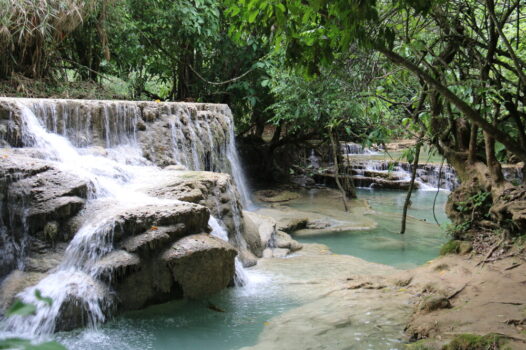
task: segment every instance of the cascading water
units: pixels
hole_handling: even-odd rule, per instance
[[[235,275],[234,282],[236,286],[240,287],[245,285],[248,283],[249,279],[245,270],[238,256],[235,259]],[[209,223],[212,229],[211,235],[212,235],[224,241],[228,242],[229,240],[227,231],[225,229],[214,216],[210,216]]]
[[[359,144],[349,142],[351,143],[342,143],[341,145],[342,153],[345,155],[370,155],[379,154],[378,152],[369,148],[366,148]]]
[[[109,201],[108,210],[85,221],[69,244],[62,262],[55,270],[36,285],[23,291],[19,296],[24,301],[38,306],[37,314],[27,317],[15,316],[9,320],[8,328],[16,329],[17,334],[43,334],[53,332],[60,321],[59,316],[71,305],[82,310],[81,315],[92,325],[105,321],[107,314],[113,303],[112,294],[101,278],[97,263],[102,257],[113,251],[113,236],[116,225],[113,214],[118,210],[147,205],[178,204],[177,200],[161,199],[142,193],[138,189],[153,181],[161,170],[144,157],[137,135],[141,109],[138,105],[131,103],[105,105],[94,111],[83,110],[81,104],[70,106],[64,103],[45,103],[21,100],[16,103],[20,109],[22,142],[24,146],[37,149],[41,157],[52,162],[59,169],[83,179],[91,185],[88,206],[101,201]],[[192,115],[179,109],[166,112],[176,116],[168,125],[171,129],[175,162],[194,170],[224,171],[231,173],[245,203],[250,203],[238,159],[232,125],[228,120],[228,133],[217,117],[213,118],[202,111]],[[228,234],[219,221],[211,216],[210,225],[215,229],[211,233],[228,242]],[[236,258],[236,284],[244,284],[244,274],[242,264]],[[233,203],[234,222],[236,227],[236,237],[240,236],[240,211]],[[50,307],[36,295],[36,290],[54,301]],[[226,106],[222,112],[231,117],[230,112]],[[4,225],[0,225],[0,234],[4,235]],[[245,241],[237,238],[238,244]],[[96,119],[93,113],[100,113]],[[95,145],[104,145],[102,149]]]
[[[411,169],[412,165],[406,163],[381,160],[358,158],[360,159],[352,159],[350,168],[353,174],[353,178],[357,187],[366,188],[398,188],[405,189],[411,178]],[[454,170],[449,165],[443,165],[441,170],[439,164],[420,164],[417,170],[417,175],[415,181],[420,190],[435,190],[439,189],[451,191],[459,184]]]
[[[228,173],[232,175],[242,201],[244,207],[248,208],[252,206],[252,202],[249,196],[249,191],[241,165],[235,142],[234,128],[231,121],[232,115],[229,108],[221,111],[227,116],[225,123],[227,123],[226,127],[220,125],[222,122],[215,118],[211,118],[211,112],[207,111],[199,111],[195,118],[187,117],[174,119],[170,124],[174,153],[174,157],[178,163],[191,170],[203,170],[217,172]],[[188,137],[185,135],[183,130],[187,130]],[[170,113],[177,113],[173,111]]]
[[[60,309],[73,299],[75,303],[81,303],[89,324],[96,324],[105,320],[105,313],[112,303],[111,296],[105,285],[98,280],[95,264],[100,258],[113,250],[112,234],[115,226],[110,213],[95,217],[82,226],[68,246],[63,261],[56,270],[33,287],[27,289],[19,295],[22,301],[40,306],[36,314],[29,317],[14,317],[9,320],[9,325],[20,333],[33,334],[43,334],[53,332],[57,324]],[[46,131],[33,112],[27,106],[21,106],[23,126],[23,140],[25,145],[38,148],[48,160],[56,162],[57,167],[87,180],[94,185],[92,199],[110,198],[114,201],[113,205],[122,209],[147,204],[159,204],[167,201],[145,195],[134,190],[134,186],[155,174],[156,169],[142,164],[126,164],[130,159],[123,162],[116,161],[109,158],[87,153],[81,154],[65,137]],[[48,307],[34,295],[36,290],[53,300],[53,305]],[[136,137],[131,137],[128,144],[119,146],[136,151],[129,154],[136,154],[138,145],[133,141]],[[178,201],[168,201],[173,204]]]

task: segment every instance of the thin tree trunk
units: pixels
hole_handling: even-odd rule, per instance
[[[499,183],[503,180],[503,176],[501,168],[500,163],[497,159],[495,153],[495,139],[488,133],[484,132],[485,143],[486,161],[488,167],[495,183]]]
[[[352,175],[352,173],[351,164],[348,156],[345,156],[344,164],[345,168],[345,187],[348,194],[350,198],[357,198],[356,189]]]
[[[409,187],[404,204],[402,217],[401,228],[400,234],[404,234],[406,230],[406,225],[407,213],[410,202],[411,197],[414,186],[419,161],[421,145],[421,141],[418,141],[416,145],[415,154],[412,169],[411,179]]]
[[[332,147],[334,164],[335,178],[336,183],[341,193],[345,211],[348,212],[349,210],[348,206],[347,201],[346,191],[345,190],[341,184],[339,176],[338,155],[338,149],[332,130],[329,130],[329,135]]]
[[[468,160],[470,163],[474,163],[476,159],[477,141],[478,127],[476,124],[472,124],[470,133],[469,150]]]

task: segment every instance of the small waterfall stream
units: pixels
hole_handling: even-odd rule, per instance
[[[101,201],[109,203],[108,209],[86,220],[68,245],[62,262],[55,270],[36,285],[23,291],[19,296],[21,300],[38,306],[37,314],[27,317],[16,316],[9,319],[8,328],[15,329],[17,333],[31,335],[53,333],[60,317],[71,298],[84,309],[89,324],[94,325],[104,322],[114,302],[112,293],[108,286],[102,281],[97,263],[101,258],[114,250],[113,237],[116,226],[114,213],[125,209],[148,205],[173,205],[181,202],[177,200],[162,199],[145,194],[138,190],[146,185],[154,183],[161,169],[144,157],[137,133],[141,110],[138,105],[131,103],[103,105],[99,112],[102,116],[100,125],[96,125],[92,116],[93,110],[84,110],[81,104],[71,106],[65,103],[47,103],[22,100],[16,102],[21,111],[23,146],[37,149],[41,157],[54,163],[58,169],[72,174],[87,181],[90,185],[87,207]],[[248,192],[237,155],[232,124],[228,122],[228,133],[222,132],[225,126],[217,125],[212,128],[208,122],[221,123],[218,118],[193,119],[192,114],[174,105],[170,113],[179,117],[171,119],[170,125],[173,143],[173,157],[177,163],[193,170],[206,170],[231,173],[245,203],[249,204]],[[228,233],[216,218],[210,216],[209,224],[213,229],[212,234],[228,242]],[[236,257],[236,285],[243,285],[246,281],[242,265]],[[236,206],[233,210],[237,241],[244,242],[239,236],[239,210]],[[44,296],[53,299],[52,306],[47,305],[34,293],[38,290]],[[230,112],[227,107],[223,112],[231,119]],[[209,112],[196,112],[202,116]]]
[[[235,275],[234,282],[236,286],[241,287],[248,283],[249,279],[247,274],[238,256],[235,259]],[[228,242],[229,240],[227,231],[225,229],[214,216],[210,216],[209,223],[212,229],[211,235],[212,235],[224,241]]]

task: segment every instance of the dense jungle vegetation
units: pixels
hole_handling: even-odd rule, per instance
[[[417,139],[416,148],[406,154],[408,162],[417,162],[420,146],[429,145],[453,166],[463,185],[452,193],[448,213],[457,227],[455,234],[462,239],[475,230],[497,230],[505,237],[521,235],[526,228],[526,190],[522,183],[510,183],[503,178],[500,164],[526,162],[525,102],[526,96],[526,49],[524,0],[335,0],[225,0],[151,0],[53,0],[2,0],[0,6],[0,72],[3,94],[25,96],[56,96],[216,102],[229,104],[233,110],[239,137],[260,152],[265,176],[272,176],[275,155],[309,140],[346,140],[369,144],[381,144],[392,138],[403,136]]]

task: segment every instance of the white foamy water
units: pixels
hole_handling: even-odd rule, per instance
[[[392,181],[407,182],[411,181],[411,169],[412,165],[401,163],[393,163],[384,160],[366,159],[361,159],[351,165],[356,174],[354,178],[359,183],[361,177],[365,177],[370,176],[375,177],[381,174],[381,178],[390,178]],[[440,164],[421,164],[417,169],[415,181],[419,190],[426,191],[437,191],[437,189],[447,191],[451,191],[458,185],[458,181],[454,172],[451,167],[444,165],[440,173]]]
[[[251,279],[248,272],[245,269],[238,256],[235,259],[235,274],[234,281],[235,285],[239,287],[246,286],[251,282]],[[210,216],[209,220],[209,224],[212,229],[211,235],[220,239],[224,241],[229,242],[228,232],[224,228],[214,216]]]

